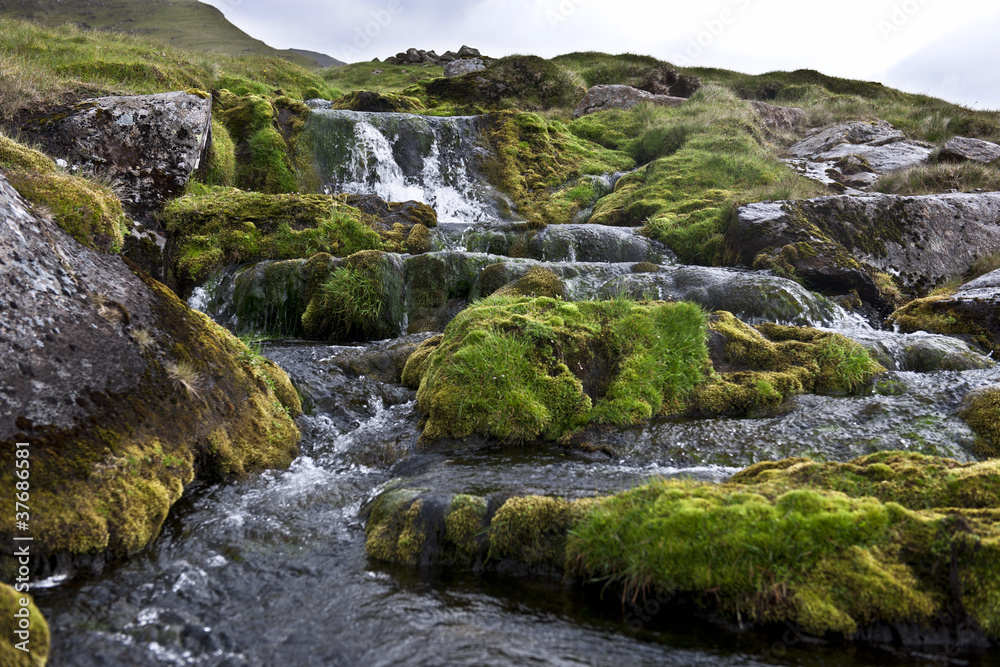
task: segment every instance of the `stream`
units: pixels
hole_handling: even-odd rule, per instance
[[[535,665],[840,665],[989,664],[989,658],[950,651],[918,656],[840,642],[818,644],[789,629],[772,636],[675,615],[652,598],[643,605],[601,598],[601,592],[557,580],[391,567],[367,559],[362,509],[388,486],[406,485],[443,492],[541,494],[575,498],[618,492],[654,477],[687,477],[718,482],[752,462],[797,455],[841,461],[883,449],[904,449],[970,461],[971,430],[956,415],[963,396],[971,389],[1000,382],[1000,370],[951,338],[881,332],[793,282],[761,273],[676,265],[670,252],[626,229],[574,224],[552,229],[517,259],[505,256],[519,232],[504,215],[505,203],[474,170],[476,119],[429,119],[402,114],[317,111],[307,127],[325,149],[329,191],[379,194],[388,200],[419,199],[436,206],[441,222],[430,255],[475,268],[506,260],[514,267],[547,266],[565,279],[570,299],[602,298],[621,293],[693,299],[707,308],[726,308],[750,322],[773,320],[831,328],[868,345],[891,370],[870,395],[855,397],[799,396],[780,414],[758,419],[661,420],[608,435],[615,457],[578,453],[557,447],[448,451],[419,449],[415,393],[399,385],[353,374],[341,359],[378,343],[344,346],[284,339],[265,343],[263,353],[284,368],[306,399],[307,413],[300,418],[301,453],[288,470],[269,471],[223,484],[193,483],[172,510],[158,539],[140,554],[97,573],[40,582],[33,592],[53,631],[52,666],[197,665],[219,667],[290,665],[524,666]],[[240,326],[232,311],[236,278],[249,267],[233,267],[192,298],[192,303],[233,329]],[[916,350],[945,350],[971,369],[923,372]],[[660,265],[659,273],[631,273],[630,266],[639,261]]]

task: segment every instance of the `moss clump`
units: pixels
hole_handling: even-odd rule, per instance
[[[425,372],[430,356],[442,342],[444,338],[444,334],[438,334],[427,339],[420,344],[407,360],[402,372],[401,379],[402,384],[408,388],[415,390],[419,388],[420,382]]]
[[[897,310],[888,318],[887,323],[896,326],[901,332],[910,333],[920,331],[949,335],[965,338],[996,354],[1000,354],[1000,342],[996,333],[1000,328],[994,322],[995,318],[992,309],[988,304],[973,300],[955,300],[946,295],[937,295],[913,300]]]
[[[423,515],[424,503],[415,490],[396,490],[384,493],[376,500],[371,510],[366,531],[366,550],[369,556],[385,561],[413,565],[419,564],[422,560],[427,532],[428,519]]]
[[[232,187],[235,183],[236,158],[235,145],[226,128],[217,118],[212,118],[212,141],[205,164],[197,175],[197,179],[207,185],[212,186]]]
[[[634,167],[634,162],[626,155],[575,136],[560,121],[550,121],[531,113],[504,112],[490,115],[486,136],[492,150],[483,168],[490,181],[510,196],[518,206],[519,213],[535,225],[569,223],[578,212],[591,204],[594,195],[593,186],[587,182],[576,182],[580,176],[627,170]]]
[[[491,522],[489,534],[489,557],[496,559],[511,559],[533,566],[543,564],[562,570],[565,565],[566,541],[567,533],[596,501],[592,499],[569,501],[564,499],[541,496],[512,497],[498,509]]]
[[[399,335],[399,324],[402,318],[402,269],[391,255],[377,251],[362,251],[348,257],[342,265],[336,268],[318,288],[302,316],[303,329],[308,337],[318,339],[341,340],[377,340]]]
[[[38,173],[14,172],[8,177],[12,185],[29,201],[51,215],[55,222],[81,244],[102,252],[116,254],[122,249],[124,237],[131,229],[118,198],[106,187],[78,177],[53,173]]]
[[[416,223],[410,230],[406,238],[404,246],[407,253],[414,255],[423,254],[432,250],[431,238],[432,239],[430,230],[424,224]]]
[[[465,310],[448,325],[441,343],[428,360],[418,393],[418,403],[424,416],[423,439],[464,438],[474,433],[508,442],[562,438],[592,423],[627,425],[680,409],[695,385],[703,378],[709,360],[705,346],[705,316],[696,305],[653,302],[644,305],[627,301],[568,303],[545,297],[530,299],[493,296]]]
[[[974,447],[974,452],[977,456],[991,458],[1000,458],[1000,387],[993,387],[972,392],[963,399],[963,408],[959,415],[965,420],[973,430],[977,437]]]
[[[270,259],[305,258],[321,252],[344,257],[361,250],[382,248],[382,242],[373,228],[375,222],[373,217],[326,195],[270,195],[229,188],[210,188],[195,186],[191,193],[168,204],[160,216],[178,249],[173,268],[182,290],[204,281],[211,273],[227,265]]]
[[[461,556],[468,560],[474,560],[481,552],[486,533],[485,521],[488,509],[488,502],[486,498],[464,494],[453,495],[445,521],[445,540],[447,544],[455,548]]]
[[[566,294],[565,286],[559,276],[550,270],[539,267],[533,267],[522,277],[506,285],[492,294],[503,297],[535,297],[564,298]]]
[[[9,172],[14,171],[25,171],[40,174],[51,174],[56,172],[56,166],[53,160],[39,151],[27,147],[15,141],[0,133],[0,167]]]
[[[721,311],[713,314],[709,326],[712,333],[711,346],[716,375],[698,388],[692,401],[691,411],[697,415],[753,415],[769,412],[793,395],[801,393],[850,394],[869,386],[876,375],[885,371],[860,345],[840,335],[810,328],[765,324],[755,328],[745,324],[729,313]]]
[[[355,90],[334,101],[331,108],[336,109],[370,112],[414,112],[424,108],[422,102],[417,98],[391,93],[383,93],[364,90]]]
[[[50,646],[50,634],[48,624],[29,594],[17,592],[14,588],[4,583],[0,583],[0,663],[6,667],[44,667],[47,663]],[[26,609],[28,613],[26,618],[15,617],[15,613],[20,613],[22,609]],[[21,599],[28,600],[28,605],[23,608],[21,604]],[[26,620],[27,628],[21,625],[20,620]],[[22,636],[18,635],[18,631],[30,633]],[[19,644],[27,650],[18,649]]]

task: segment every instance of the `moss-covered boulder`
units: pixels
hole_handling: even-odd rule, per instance
[[[547,297],[531,299],[493,296],[460,313],[446,328],[444,338],[428,359],[418,392],[418,403],[423,416],[423,439],[462,438],[475,434],[507,442],[563,438],[592,424],[626,425],[682,409],[694,386],[702,380],[709,364],[705,341],[705,315],[693,304],[643,303],[620,301],[568,303]]]
[[[321,252],[343,257],[364,249],[380,249],[384,245],[375,229],[376,219],[336,198],[325,195],[271,195],[232,188],[198,187],[190,194],[172,201],[160,216],[170,236],[173,267],[180,290],[183,294],[205,280],[211,273],[229,265],[268,259],[306,258]]]
[[[66,554],[76,557],[129,554],[140,550],[156,536],[169,510],[192,478],[215,479],[288,464],[297,453],[298,429],[290,417],[299,411],[298,400],[283,371],[253,354],[241,342],[178,299],[171,291],[120,259],[81,246],[51,222],[34,215],[5,179],[0,180],[0,258],[11,287],[6,297],[18,306],[0,308],[0,464],[0,485],[15,487],[15,443],[28,443],[33,544],[37,568],[51,555]],[[0,538],[10,544],[14,526],[0,527]]]
[[[976,441],[973,446],[976,454],[985,458],[1000,458],[1000,386],[996,385],[971,392],[964,397],[960,416],[970,425],[977,437]]]
[[[710,416],[724,414],[741,416],[767,413],[783,403],[791,396],[802,393],[814,393],[843,395],[859,392],[869,388],[875,376],[885,371],[861,345],[839,334],[806,327],[795,327],[766,323],[753,328],[734,317],[731,313],[721,311],[713,314],[709,323],[709,342],[715,375],[696,389],[690,410],[693,415]]]
[[[334,109],[349,110],[365,112],[415,112],[424,108],[420,100],[416,98],[392,93],[384,93],[362,90],[355,90],[332,102],[330,108]]]
[[[50,632],[47,622],[29,594],[19,591],[4,583],[0,583],[0,663],[6,667],[43,667],[47,664],[50,647]]]
[[[516,297],[545,297],[563,299],[566,295],[566,288],[559,276],[550,270],[539,267],[532,267],[523,276],[505,285],[493,293],[497,296]]]

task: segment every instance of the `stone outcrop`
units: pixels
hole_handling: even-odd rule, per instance
[[[840,195],[799,201],[762,202],[740,207],[726,238],[727,251],[745,266],[775,270],[800,277],[813,287],[835,291],[856,290],[863,300],[883,308],[892,305],[895,288],[910,297],[923,296],[929,289],[954,276],[964,274],[973,262],[1000,245],[1000,194],[996,193],[913,196],[877,195],[861,196]]]
[[[979,139],[960,137],[954,137],[946,143],[939,155],[939,160],[952,161],[974,161],[988,164],[1000,158],[1000,145]]]
[[[472,72],[481,71],[486,68],[485,63],[479,58],[465,58],[449,62],[445,67],[444,76],[451,77],[460,76]]]
[[[642,84],[637,87],[641,89],[656,95],[662,95],[674,97],[688,98],[701,87],[701,81],[696,77],[680,74],[671,68],[665,66],[651,69]]]
[[[211,97],[205,93],[178,91],[146,96],[110,97],[85,100],[59,114],[30,122],[22,129],[31,139],[40,143],[48,154],[66,162],[69,170],[109,182],[131,215],[148,220],[150,212],[167,199],[180,193],[191,175],[205,158],[211,137]]]
[[[476,49],[468,46],[464,45],[456,52],[448,51],[439,56],[434,50],[427,51],[421,49],[411,48],[392,57],[386,58],[383,62],[387,64],[405,65],[410,64],[416,65],[425,64],[444,66],[452,62],[467,59],[478,59],[489,60]]]
[[[956,336],[970,341],[986,349],[1000,354],[1000,269],[975,279],[959,287],[954,293],[932,296],[912,301],[892,314],[889,321],[905,332],[925,331]]]
[[[609,109],[618,109],[627,110],[642,102],[665,106],[678,106],[685,102],[686,98],[663,95],[657,95],[634,87],[623,85],[598,85],[590,88],[573,113],[574,118]]]
[[[797,130],[805,115],[805,111],[799,108],[791,107],[777,106],[754,100],[748,100],[749,104],[757,112],[764,124],[769,129],[783,131],[792,131]]]
[[[298,399],[284,372],[263,358],[255,357],[243,344],[123,259],[83,247],[50,221],[35,215],[4,177],[0,175],[0,280],[3,284],[0,313],[0,486],[14,488],[14,443],[30,443],[32,526],[37,566],[54,562],[43,557],[100,558],[106,553],[127,554],[139,550],[155,537],[171,506],[194,477],[222,477],[260,468],[286,466],[296,454],[299,432],[288,414],[298,412]],[[13,523],[0,527],[0,541],[11,545]]]
[[[788,151],[789,158],[787,162],[806,176],[827,184],[836,190],[848,192],[862,190],[871,186],[881,174],[925,163],[935,148],[931,145],[907,139],[903,133],[884,121],[878,120],[873,122],[860,121],[841,124],[819,131],[792,146]]]

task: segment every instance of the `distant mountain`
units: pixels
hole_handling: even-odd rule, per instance
[[[219,9],[194,0],[0,0],[0,15],[32,20],[49,26],[71,22],[90,29],[119,31],[147,36],[158,42],[193,51],[207,51],[235,55],[249,54],[279,56],[309,69],[341,63],[323,54],[304,51],[275,49],[247,34],[228,21]]]
[[[347,63],[336,59],[328,55],[312,51],[300,49],[290,49],[292,52],[311,58],[321,67],[342,66]]]

